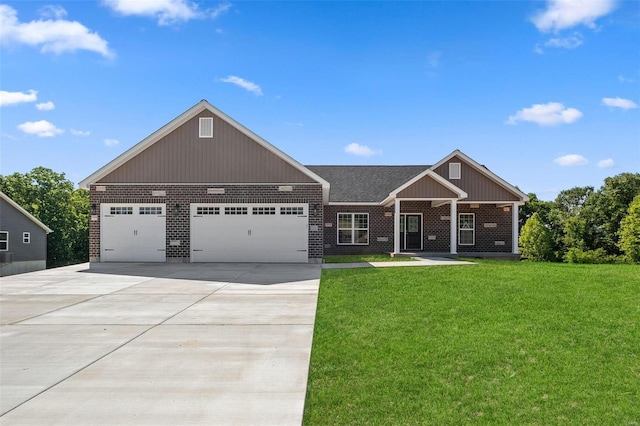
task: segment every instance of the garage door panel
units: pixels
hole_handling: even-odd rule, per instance
[[[166,219],[165,212],[166,206],[162,204],[102,204],[101,209],[102,216],[101,225],[101,261],[108,262],[116,261],[121,262],[166,262]]]
[[[191,204],[191,232],[192,262],[297,262],[306,263],[308,259],[308,219],[305,205],[296,205],[296,209],[291,210],[291,204],[235,204],[231,205],[219,204]],[[198,214],[206,211],[219,213],[216,214]],[[281,211],[281,206],[286,209]]]

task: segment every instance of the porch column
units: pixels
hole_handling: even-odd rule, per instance
[[[450,213],[450,254],[457,254],[457,200],[451,200]]]
[[[394,216],[394,254],[400,254],[400,200],[396,198],[394,204],[395,209]]]
[[[519,245],[519,225],[518,220],[519,222],[518,204],[513,203],[512,208],[512,254],[518,254],[519,252],[518,243]]]

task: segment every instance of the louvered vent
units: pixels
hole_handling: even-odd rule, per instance
[[[199,120],[199,137],[202,138],[213,138],[213,118],[211,117],[201,117]]]

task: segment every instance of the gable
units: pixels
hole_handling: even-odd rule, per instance
[[[404,189],[398,192],[396,196],[398,198],[419,198],[442,199],[456,199],[460,196],[450,189],[445,187],[441,183],[436,181],[432,175],[427,174]]]
[[[523,201],[521,197],[489,177],[488,174],[493,174],[487,169],[485,174],[472,166],[462,155],[453,155],[447,160],[436,165],[433,170],[439,175],[464,191],[469,195],[464,201],[502,201],[506,202],[511,201]],[[460,163],[461,167],[461,172],[460,179],[449,179],[449,163]]]
[[[100,179],[95,183],[202,183],[206,182],[225,183],[316,183],[313,179],[212,112],[206,109],[194,116]],[[199,121],[200,117],[213,117],[213,138],[199,138]]]
[[[19,225],[23,228],[22,231],[27,231],[31,232],[40,230],[45,233],[51,233],[53,231],[28,212],[5,194],[0,191],[0,221],[2,229],[0,230],[9,231],[15,231],[15,226]]]

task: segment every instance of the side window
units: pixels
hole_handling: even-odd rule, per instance
[[[472,213],[461,213],[459,216],[459,245],[475,245],[475,215]]]
[[[30,244],[30,232],[23,232],[23,243],[26,244]]]
[[[9,235],[8,231],[0,231],[0,251],[8,251],[9,246],[9,242],[8,235]]]

